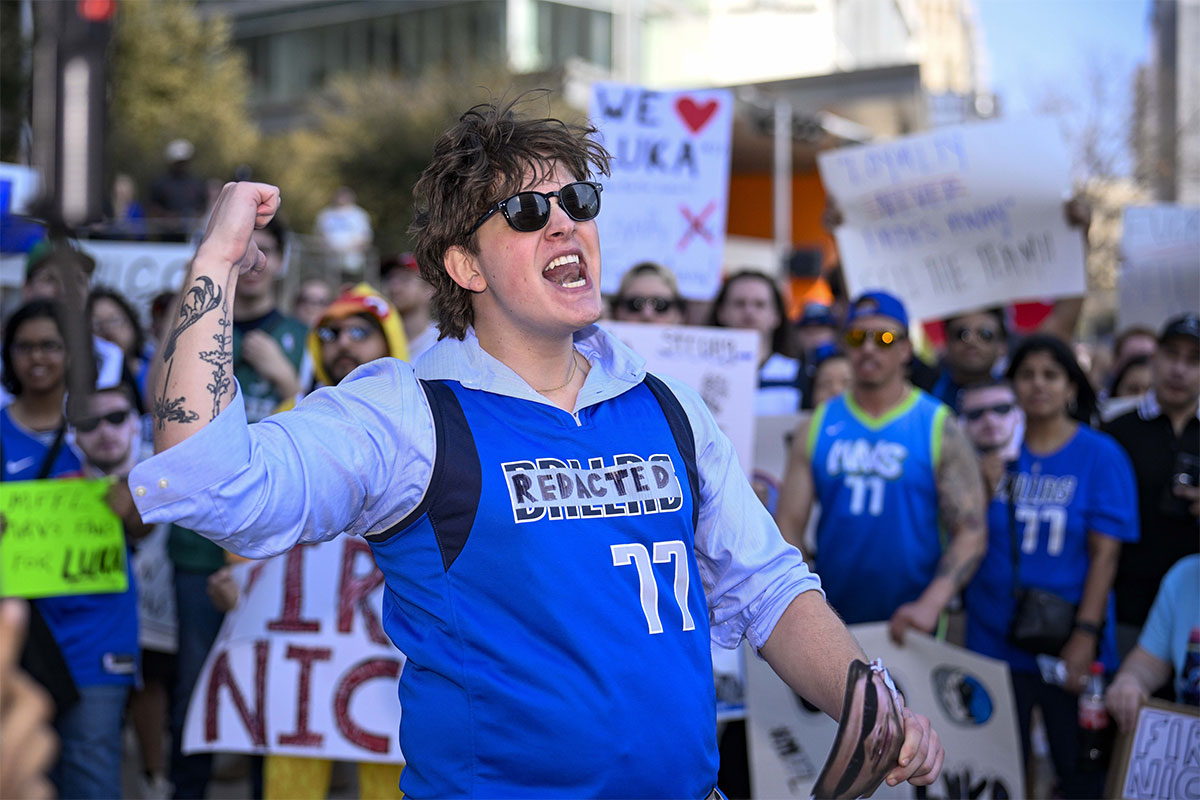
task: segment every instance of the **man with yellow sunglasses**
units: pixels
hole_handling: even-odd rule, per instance
[[[947,407],[907,382],[905,369],[912,356],[905,305],[895,296],[877,291],[864,293],[850,307],[843,336],[853,371],[851,390],[820,406],[794,437],[778,513],[785,531],[804,531],[815,500],[821,503],[821,515],[817,526],[815,559],[830,603],[850,624],[889,620],[891,636],[899,642],[910,626],[934,634],[947,604],[972,576],[986,548],[983,489],[972,448]]]

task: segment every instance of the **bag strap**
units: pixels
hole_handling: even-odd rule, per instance
[[[44,459],[38,471],[36,479],[41,480],[48,478],[55,462],[62,448],[64,442],[67,426],[66,420],[64,418],[57,430],[55,438]]]
[[[1019,572],[1019,551],[1017,541],[1015,503],[1014,495],[1016,488],[1016,479],[1018,474],[1016,470],[1017,462],[1008,462],[1006,473],[1007,488],[1007,512],[1010,543],[1010,550],[1013,569],[1013,596],[1017,597],[1020,589]]]

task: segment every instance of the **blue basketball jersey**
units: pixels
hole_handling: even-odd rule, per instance
[[[1088,537],[1093,531],[1126,542],[1139,539],[1139,520],[1135,477],[1127,453],[1110,436],[1081,425],[1073,437],[1053,454],[1036,454],[1022,444],[1021,452],[988,506],[989,546],[979,568],[963,595],[967,606],[966,644],[970,649],[1008,662],[1013,670],[1032,672],[1037,669],[1035,657],[1008,644],[1007,633],[1014,611],[1013,536],[1017,537],[1020,584],[1053,591],[1076,605],[1081,599],[1090,564]],[[1110,591],[1097,656],[1110,671],[1118,667],[1114,628],[1115,604]]]
[[[698,490],[694,440],[683,409],[662,383],[648,375],[645,382],[611,400],[570,413],[553,406],[468,388],[450,380],[424,382],[435,422],[437,458],[426,496],[410,515],[388,531],[369,537],[379,568],[387,575],[384,612],[386,630],[408,659],[400,683],[402,749],[408,763],[400,787],[410,796],[704,797],[716,781],[715,705],[707,604],[694,553]]]
[[[942,550],[935,471],[940,455],[942,430],[948,408],[916,388],[898,407],[878,418],[869,417],[846,392],[818,408],[810,424],[808,447],[816,495],[821,507],[816,536],[816,565],[829,602],[849,624],[887,620],[900,605],[917,599],[933,578]]]

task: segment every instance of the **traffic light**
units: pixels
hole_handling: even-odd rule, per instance
[[[107,50],[117,0],[77,0],[73,2],[34,2],[35,28],[33,91],[34,165],[40,170],[47,195],[45,212],[57,222],[73,227],[102,219],[104,203],[104,142],[107,101]]]

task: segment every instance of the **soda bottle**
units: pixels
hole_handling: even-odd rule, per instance
[[[1101,772],[1107,768],[1108,750],[1109,718],[1104,701],[1104,668],[1102,662],[1096,661],[1091,665],[1087,682],[1084,691],[1079,695],[1078,706],[1079,745],[1078,760],[1078,768],[1080,772]]]

